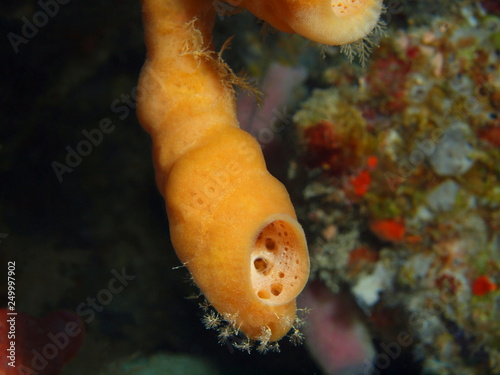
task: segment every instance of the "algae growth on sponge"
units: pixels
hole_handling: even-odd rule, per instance
[[[172,242],[179,258],[190,272],[194,281],[213,308],[217,309],[219,321],[229,323],[220,329],[219,339],[242,331],[248,339],[260,341],[258,350],[265,351],[268,343],[279,340],[291,330],[297,336],[295,299],[304,287],[309,275],[309,261],[306,240],[285,187],[267,171],[260,146],[253,137],[238,128],[232,84],[241,81],[212,49],[212,28],[215,17],[214,3],[204,0],[142,0],[147,56],[139,81],[138,115],[142,125],[152,136],[157,184],[166,201]],[[376,24],[380,11],[380,0],[357,0],[346,3],[322,1],[244,1],[238,4],[283,31],[299,33],[313,40],[328,44],[347,43],[366,36]]]

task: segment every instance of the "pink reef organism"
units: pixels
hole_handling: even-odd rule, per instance
[[[15,315],[7,315],[11,312],[6,309],[0,309],[0,349],[2,356],[0,363],[0,375],[56,375],[60,373],[64,365],[77,354],[82,344],[85,332],[84,324],[79,316],[69,311],[63,310],[55,311],[41,318],[37,318],[19,312]]]
[[[346,375],[363,374],[366,368],[371,368],[371,363],[375,355],[375,350],[369,334],[366,327],[360,318],[359,311],[355,304],[347,295],[333,293],[318,280],[308,285],[299,298],[299,304],[309,307],[308,323],[304,329],[308,348],[313,356],[327,374],[332,375]]]
[[[269,68],[262,81],[260,88],[264,94],[263,103],[259,106],[255,97],[245,94],[239,96],[238,101],[238,118],[241,128],[253,135],[263,147],[268,145],[277,139],[277,135],[291,122],[290,115],[287,111],[287,104],[292,98],[295,88],[299,86],[306,78],[306,68],[286,66],[278,63],[273,63]]]

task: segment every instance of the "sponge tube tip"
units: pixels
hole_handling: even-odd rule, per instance
[[[258,17],[266,21],[281,31],[297,33],[307,38],[320,43],[330,45],[339,45],[351,43],[363,38],[371,32],[378,22],[382,9],[382,0],[276,0],[269,2],[250,0],[243,0],[242,5],[247,8]]]
[[[351,43],[363,38],[369,34],[376,25],[380,16],[382,9],[382,0],[324,0],[318,1],[297,13],[295,18],[291,19],[289,23],[291,28],[296,32],[312,40],[323,44],[332,45],[339,45]]]

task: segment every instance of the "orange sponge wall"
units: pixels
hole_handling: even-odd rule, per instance
[[[284,186],[267,171],[260,146],[250,135],[238,128],[234,100],[225,67],[211,48],[211,29],[215,11],[211,2],[195,0],[143,0],[143,8],[146,40],[148,55],[140,77],[138,89],[138,114],[141,124],[152,136],[157,184],[166,201],[172,242],[179,258],[188,268],[195,282],[212,306],[227,320],[253,340],[268,341],[278,340],[288,332],[294,323],[296,311],[295,299],[304,287],[309,275],[309,260],[304,233],[297,221],[289,196]]]
[[[250,339],[258,339],[266,329],[271,329],[271,341],[278,340],[290,329],[295,317],[295,298],[303,288],[308,278],[309,266],[307,247],[302,229],[296,220],[293,207],[284,186],[268,173],[258,144],[252,137],[239,129],[230,127],[204,141],[203,145],[189,152],[174,165],[166,185],[165,192],[172,242],[181,261],[186,264],[194,280],[210,303],[225,317],[229,317]]]

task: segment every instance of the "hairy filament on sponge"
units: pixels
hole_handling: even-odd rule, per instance
[[[261,353],[265,353],[269,351],[273,351],[280,352],[278,342],[270,341],[272,332],[268,327],[262,327],[260,335],[253,340],[240,332],[240,327],[236,326],[236,317],[232,316],[224,317],[211,307],[210,303],[205,298],[200,305],[204,315],[202,321],[207,329],[215,329],[218,333],[218,340],[221,345],[231,345],[236,349],[250,353],[252,348]],[[294,320],[290,330],[286,336],[293,345],[301,345],[304,339],[304,335],[301,331],[304,321],[305,316],[309,311],[306,309],[297,309],[298,314]]]

